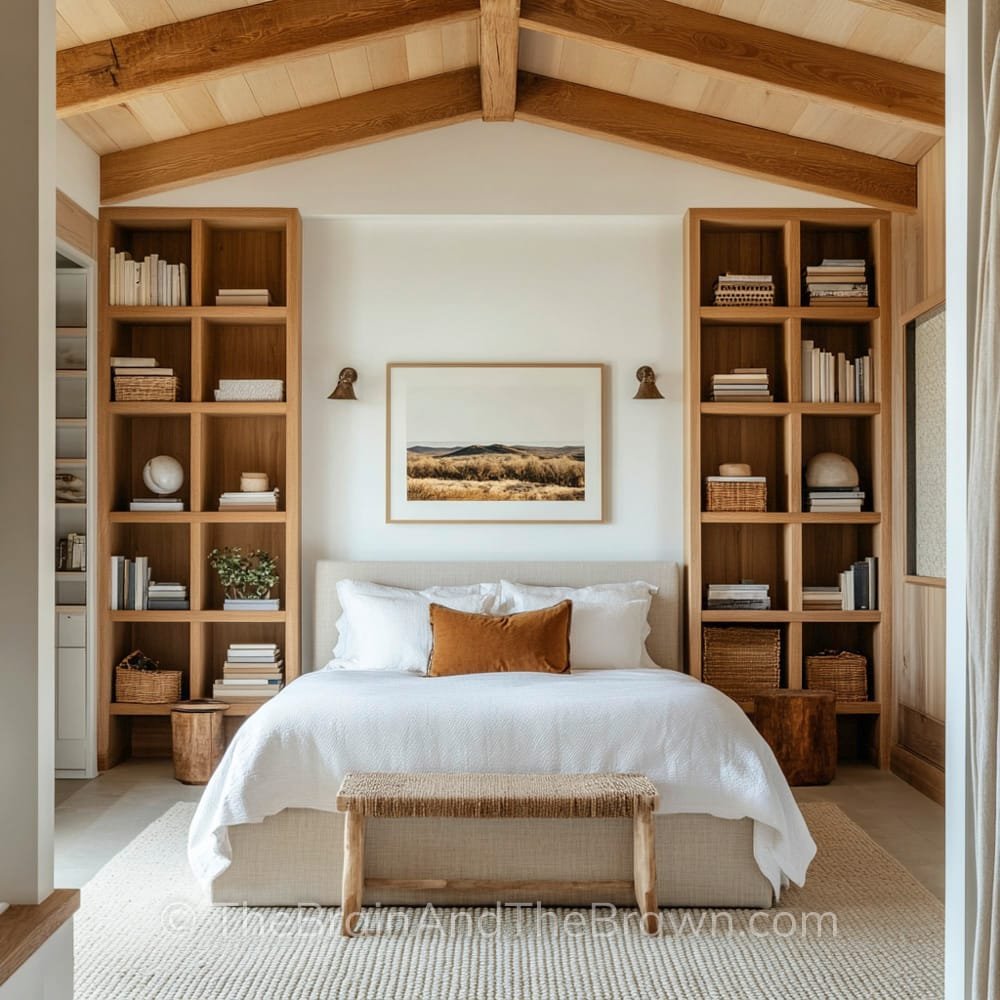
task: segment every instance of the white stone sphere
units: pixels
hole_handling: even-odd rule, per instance
[[[184,482],[184,471],[179,461],[171,456],[165,455],[160,455],[152,458],[146,463],[143,469],[143,480],[147,488],[152,492],[159,495],[169,495],[180,490]]]
[[[806,482],[808,487],[845,488],[856,488],[859,484],[859,474],[857,468],[851,460],[840,454],[829,452],[821,452],[809,459],[806,466]]]

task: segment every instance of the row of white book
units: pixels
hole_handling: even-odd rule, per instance
[[[280,489],[276,487],[267,491],[243,491],[225,492],[220,495],[219,502],[219,510],[266,511],[278,511]]]
[[[223,676],[213,683],[213,698],[225,702],[249,702],[266,700],[277,694],[283,686],[283,661],[280,648],[275,643],[231,643],[227,649],[226,660],[223,665]]]
[[[861,513],[867,493],[859,487],[810,487],[806,486],[806,499],[809,513]]]
[[[875,378],[872,351],[849,362],[844,352],[832,353],[816,346],[812,340],[802,340],[802,398],[804,402],[839,403],[873,402],[875,397]]]
[[[803,610],[851,611],[878,610],[878,561],[876,557],[867,557],[853,563],[850,567],[839,574],[837,586],[803,586]]]
[[[189,284],[188,265],[183,262],[172,264],[160,259],[159,254],[150,254],[138,262],[128,251],[117,252],[115,248],[110,247],[109,304],[113,306],[187,306],[189,302],[188,290]]]

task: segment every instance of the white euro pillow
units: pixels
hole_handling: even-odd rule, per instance
[[[651,599],[659,588],[644,581],[592,585],[582,588],[530,586],[501,580],[499,596],[499,612],[505,614],[542,609],[567,599],[573,604],[570,634],[571,669],[632,669],[657,667],[646,650],[645,641],[651,630],[648,621]]]
[[[457,610],[475,613],[491,613],[496,602],[498,588],[497,584],[475,584],[467,586],[433,587],[420,591],[374,584],[367,581],[343,580],[337,582],[337,592],[343,615],[337,620],[338,641],[333,652],[336,667],[343,669],[385,670],[426,673],[432,642],[428,608],[432,602]]]

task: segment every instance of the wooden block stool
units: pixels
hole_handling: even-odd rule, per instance
[[[631,818],[633,822],[633,888],[645,931],[655,934],[660,923],[657,902],[653,815],[659,801],[655,787],[646,776],[631,774],[511,774],[353,773],[346,775],[337,797],[338,810],[346,812],[342,898],[342,935],[355,935],[365,887],[435,890],[448,889],[485,891],[516,890],[528,893],[554,889],[565,884],[608,891],[609,883],[585,881],[551,882],[474,879],[410,879],[364,878],[365,825],[367,817],[390,818],[438,817],[459,818]]]
[[[773,751],[789,784],[793,786],[828,784],[836,775],[837,751],[836,698],[831,691],[778,689],[759,692],[754,696],[753,722]]]
[[[185,784],[198,785],[207,784],[225,751],[224,713],[229,708],[228,704],[209,699],[196,699],[174,704],[171,709],[172,744],[175,779]]]

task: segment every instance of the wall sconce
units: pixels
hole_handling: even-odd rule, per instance
[[[636,393],[633,399],[662,399],[664,398],[656,386],[656,379],[654,371],[652,367],[644,365],[637,369],[636,375],[639,385]]]
[[[356,370],[350,367],[344,367],[339,373],[337,385],[328,397],[329,399],[348,400],[355,400],[357,399],[354,389],[354,384],[357,380],[358,374]]]

